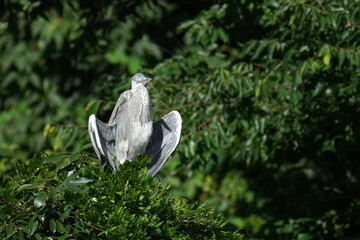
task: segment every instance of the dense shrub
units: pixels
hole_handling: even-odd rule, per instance
[[[168,196],[166,187],[157,180],[142,174],[147,169],[140,166],[148,159],[144,157],[136,163],[126,162],[115,175],[105,169],[86,153],[80,154],[55,154],[44,158],[44,154],[35,155],[28,164],[18,163],[17,167],[18,177],[1,179],[0,202],[0,238],[5,239],[41,239],[45,238],[58,239],[199,239],[242,239],[240,234],[230,231],[225,231],[224,226],[226,222],[219,217],[214,216],[208,209],[203,208],[201,204],[184,199],[186,198]]]

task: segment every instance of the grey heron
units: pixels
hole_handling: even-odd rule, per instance
[[[145,84],[152,80],[137,72],[131,79],[131,89],[121,94],[113,110],[108,123],[101,122],[93,113],[89,118],[88,128],[91,141],[97,156],[102,163],[106,163],[114,173],[118,169],[119,165],[124,163],[127,160],[134,161],[139,154],[148,155],[152,157],[152,161],[148,166],[148,175],[154,176],[167,160],[179,144],[182,124],[182,120],[180,114],[176,111],[172,111],[156,122],[152,122],[152,110],[148,91]],[[113,160],[116,156],[116,161]]]

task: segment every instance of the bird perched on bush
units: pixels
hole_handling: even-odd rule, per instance
[[[88,128],[93,147],[100,161],[107,164],[114,173],[117,170],[118,166],[127,160],[134,161],[139,154],[150,155],[152,160],[148,167],[148,174],[154,176],[167,160],[179,144],[182,124],[182,120],[180,114],[176,111],[172,111],[157,121],[153,123],[152,118],[152,109],[148,92],[146,85],[151,79],[146,77],[140,73],[136,73],[131,80],[131,89],[121,94],[113,110],[108,123],[104,123],[98,119],[92,114],[89,118]]]

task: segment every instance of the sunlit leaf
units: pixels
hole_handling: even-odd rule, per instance
[[[26,190],[37,189],[42,187],[41,185],[31,184],[24,184],[20,186],[15,190],[18,192],[22,192],[20,191]]]
[[[50,218],[49,225],[50,229],[52,233],[55,233],[56,231],[56,224],[55,220],[51,219]]]
[[[48,199],[48,195],[44,192],[39,192],[35,198],[34,201],[34,205],[36,208],[40,208],[46,206],[46,202]]]

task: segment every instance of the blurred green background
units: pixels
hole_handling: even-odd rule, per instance
[[[201,201],[223,214],[230,224],[242,229],[247,239],[360,239],[360,1],[356,0],[220,0],[188,1],[152,0],[48,1],[6,0],[0,3],[0,173],[6,177],[14,176],[16,163],[30,159],[37,152],[55,153],[79,152],[90,143],[87,131],[87,117],[94,112],[102,121],[107,121],[119,95],[130,87],[130,77],[138,71],[155,79],[148,86],[156,120],[174,108],[181,113],[183,120],[182,140],[178,149],[158,175],[161,180],[171,185],[171,194]]]

